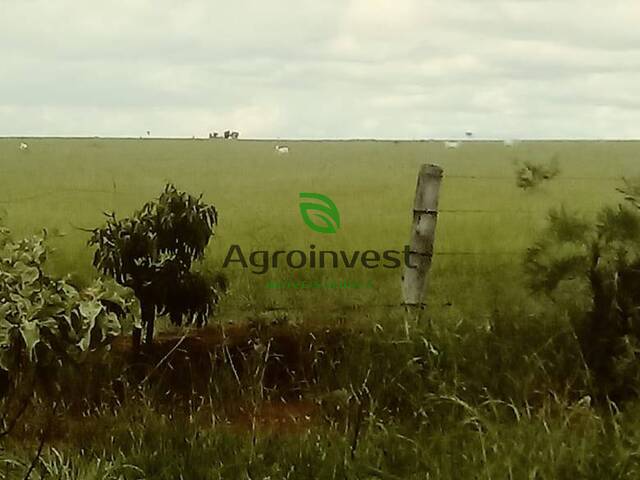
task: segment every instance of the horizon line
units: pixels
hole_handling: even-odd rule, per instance
[[[192,136],[124,136],[116,135],[112,136],[104,135],[0,135],[0,140],[40,139],[99,140],[187,140],[214,141],[261,141],[268,142],[283,141],[332,142],[367,141],[390,142],[436,142],[447,141],[470,142],[503,142],[507,141],[518,142],[579,141],[640,141],[640,137],[507,137],[442,137],[420,138],[374,137],[325,137],[321,138],[315,137],[248,137],[235,139],[220,137],[215,138]]]

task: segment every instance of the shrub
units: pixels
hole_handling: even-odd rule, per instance
[[[562,209],[550,212],[548,224],[536,242],[527,252],[525,266],[532,290],[546,293],[558,304],[564,307],[571,318],[584,360],[592,376],[594,393],[601,399],[607,397],[619,399],[638,394],[640,386],[640,279],[640,211],[631,204],[602,208],[594,223]]]
[[[134,315],[134,295],[112,281],[97,280],[88,288],[79,290],[66,280],[49,276],[44,269],[48,253],[44,236],[35,236],[18,241],[12,239],[8,230],[0,227],[0,382],[1,418],[4,430],[0,436],[8,434],[36,396],[53,405],[66,390],[61,386],[67,372],[79,374],[80,368],[90,360],[97,360],[108,351],[111,342],[121,331],[121,320]]]
[[[89,244],[97,247],[93,263],[101,272],[112,277],[120,284],[132,288],[140,302],[142,324],[146,325],[146,343],[151,345],[156,314],[169,314],[171,322],[179,326],[184,320],[200,325],[204,324],[219,298],[215,280],[191,270],[193,262],[202,258],[206,247],[213,236],[218,217],[215,207],[204,203],[201,199],[179,191],[172,185],[168,183],[157,201],[147,203],[131,217],[120,220],[113,214],[108,214],[106,225],[93,231]],[[134,332],[134,351],[139,351],[141,327],[138,323]]]
[[[538,164],[526,161],[516,170],[516,185],[523,190],[527,190],[535,188],[539,186],[544,182],[552,179],[558,175],[560,172],[556,157],[547,164]]]

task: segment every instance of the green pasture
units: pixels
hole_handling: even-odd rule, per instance
[[[522,270],[522,254],[543,227],[549,208],[562,206],[592,216],[603,204],[619,202],[623,178],[640,176],[640,142],[522,142],[508,148],[500,142],[464,142],[459,149],[446,149],[443,142],[342,141],[338,142],[117,139],[4,139],[0,139],[0,216],[17,238],[47,229],[53,252],[48,263],[53,272],[87,280],[95,274],[87,230],[102,224],[104,210],[124,217],[158,195],[167,181],[216,205],[220,215],[219,228],[200,269],[220,272],[227,249],[236,243],[246,250],[336,249],[350,251],[401,249],[408,241],[417,171],[422,163],[436,163],[444,168],[434,262],[430,280],[427,314],[413,325],[401,309],[381,306],[400,303],[400,270],[355,268],[317,270],[280,268],[260,276],[235,267],[226,270],[231,287],[221,306],[222,326],[230,332],[223,349],[209,329],[210,351],[183,345],[149,382],[134,380],[135,369],[119,370],[124,351],[115,347],[107,363],[75,371],[68,394],[89,402],[84,409],[61,408],[55,420],[45,419],[47,398],[39,398],[1,447],[0,478],[22,479],[32,463],[34,479],[235,479],[239,478],[452,479],[636,479],[640,474],[637,398],[617,403],[595,401],[592,379],[565,308],[529,293]],[[319,234],[305,226],[298,209],[300,191],[327,194],[340,209],[341,227],[336,234]],[[357,290],[275,290],[267,288],[267,280],[370,280],[374,288]],[[544,163],[557,160],[560,175],[529,192],[516,187],[516,166],[525,161]],[[54,428],[38,454],[39,438],[50,420]],[[274,145],[287,143],[290,154],[277,155]],[[204,373],[197,369],[205,363],[216,367]],[[94,382],[103,396],[90,395]],[[286,312],[263,312],[271,307],[282,307]],[[276,413],[285,419],[279,424],[271,421]],[[299,417],[285,417],[303,406]],[[18,149],[21,141],[29,143],[27,151]],[[182,380],[193,389],[183,393]],[[240,320],[227,328],[226,320]]]
[[[400,142],[384,141],[237,141],[186,139],[27,139],[28,151],[18,149],[21,139],[0,138],[0,208],[7,224],[18,236],[48,229],[55,252],[49,264],[58,273],[94,276],[85,230],[102,224],[104,210],[124,216],[158,195],[166,181],[194,194],[203,193],[205,200],[215,204],[221,217],[218,231],[202,268],[219,271],[230,244],[240,244],[244,250],[308,250],[309,245],[340,250],[401,249],[408,239],[416,177],[420,164],[435,163],[444,168],[435,256],[429,300],[435,310],[446,304],[450,309],[475,310],[491,306],[496,297],[520,290],[520,253],[529,245],[550,207],[563,205],[570,209],[591,213],[604,203],[617,201],[622,177],[632,177],[640,173],[640,142],[594,142],[554,141],[522,142],[509,147],[500,142],[465,142],[457,149],[446,149],[441,141]],[[339,306],[399,303],[399,269],[303,270],[280,268],[260,276],[235,267],[227,269],[232,289],[225,302],[226,308]],[[299,192],[319,192],[330,196],[341,211],[342,227],[335,235],[318,234],[305,227],[298,210]],[[521,191],[515,184],[515,163],[524,161],[545,162],[556,159],[562,171],[558,177],[535,191]],[[268,279],[372,281],[373,289],[307,291],[266,289]],[[278,155],[273,146],[286,143],[291,149],[288,155]]]

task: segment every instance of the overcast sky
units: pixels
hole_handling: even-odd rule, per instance
[[[640,138],[640,0],[615,1],[371,0],[108,0],[0,0],[0,135],[138,136],[150,129],[152,136],[205,136],[211,130],[238,129],[244,138],[431,138],[460,137],[467,129],[484,138]]]

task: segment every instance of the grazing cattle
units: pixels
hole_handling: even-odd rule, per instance
[[[455,149],[459,148],[460,144],[460,142],[456,141],[445,141],[444,144],[446,149]]]
[[[27,144],[23,142],[21,144],[20,142],[19,149],[22,150],[23,150],[23,151],[28,149],[29,148]]]
[[[234,139],[238,139],[239,137],[239,132],[235,131],[231,132],[231,138]]]
[[[289,147],[284,145],[276,145],[275,148],[276,152],[280,154],[288,154],[289,152]]]
[[[227,129],[224,133],[224,137],[225,139],[229,139],[230,137],[231,132],[228,130]]]

